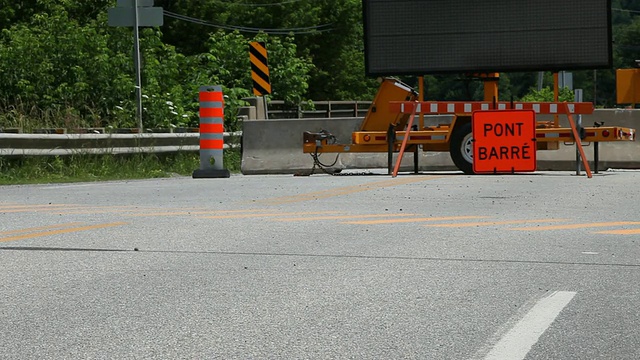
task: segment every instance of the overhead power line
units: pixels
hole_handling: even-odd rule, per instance
[[[300,34],[306,34],[331,31],[332,24],[325,24],[307,27],[289,28],[279,28],[275,29],[226,25],[217,24],[200,19],[195,18],[175,13],[165,10],[163,12],[165,16],[172,18],[197,24],[226,30],[253,33],[258,33],[263,32],[268,34],[277,35]]]
[[[235,3],[219,0],[217,1],[213,1],[217,3],[221,3],[227,5],[237,6],[256,7],[281,6],[284,5],[299,2],[304,0],[291,0],[275,3]]]
[[[640,11],[636,10],[632,10],[617,8],[612,8],[612,10],[617,11],[623,12],[636,13],[640,14]]]

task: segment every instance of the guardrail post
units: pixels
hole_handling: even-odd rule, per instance
[[[224,100],[221,86],[204,86],[199,89],[199,97],[200,107],[199,111],[200,121],[200,168],[193,172],[193,178],[230,178],[230,173],[223,165],[224,131]]]

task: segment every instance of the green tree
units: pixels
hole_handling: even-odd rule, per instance
[[[95,20],[83,25],[69,18],[68,13],[63,7],[59,6],[32,16],[29,23],[22,23],[3,30],[0,40],[0,70],[4,75],[4,80],[0,86],[0,98],[9,103],[21,103],[27,108],[36,108],[44,110],[56,110],[70,115],[67,120],[72,121],[78,116],[94,114],[96,108],[105,110],[112,105],[114,95],[124,92],[131,79],[128,75],[126,58],[122,53],[114,52],[110,46],[111,40],[122,41],[118,33],[114,33],[112,38]],[[101,117],[97,114],[96,121]]]
[[[69,15],[69,17],[82,24],[96,19],[109,5],[113,5],[116,1],[108,0],[96,0],[85,2],[82,1],[68,0],[0,0],[0,30],[5,29],[20,23],[28,23],[34,15],[44,12],[49,13],[63,8]]]
[[[167,18],[163,30],[165,40],[187,55],[197,55],[208,51],[207,46],[210,34],[215,32],[219,29],[242,28],[241,34],[251,38],[261,28],[265,32],[278,31],[281,35],[270,35],[271,38],[291,38],[296,46],[296,57],[301,58],[310,58],[314,65],[309,74],[307,97],[315,100],[342,99],[371,99],[377,87],[376,79],[366,78],[364,71],[363,38],[361,0],[337,0],[291,1],[268,3],[262,0],[241,0],[200,2],[159,0],[157,4],[174,14],[186,15],[192,18],[207,20],[208,25],[193,23],[184,19]],[[271,71],[272,76],[277,76],[277,72]],[[318,29],[310,29],[316,25]]]
[[[133,43],[130,29],[107,27],[105,12],[96,19],[82,23],[70,18],[64,6],[54,6],[47,11],[32,16],[28,23],[20,23],[2,31],[0,42],[0,70],[5,76],[5,81],[0,84],[0,101],[5,104],[5,109],[19,107],[46,126],[49,115],[57,117],[58,126],[133,126],[135,110],[132,53]],[[145,81],[142,87],[149,99],[148,91],[160,94],[172,92],[179,97],[184,97],[180,91],[175,91],[183,82],[185,75],[181,73],[185,60],[183,56],[176,54],[173,48],[162,43],[160,31],[145,28],[142,37],[141,46],[144,55]],[[152,127],[160,119],[165,122],[167,117],[149,102],[145,101],[147,124]]]
[[[252,38],[248,38],[237,32],[229,33],[221,31],[212,34],[207,43],[208,49],[206,53],[192,56],[190,61],[198,66],[192,70],[190,82],[194,84],[217,84],[223,85],[225,93],[229,96],[229,121],[234,121],[237,107],[244,104],[241,99],[252,95],[250,91],[252,87],[249,53],[249,42],[254,41],[264,41],[267,47],[273,98],[283,100],[290,104],[297,104],[305,98],[308,88],[309,73],[313,66],[310,59],[297,56],[296,45],[291,38],[274,37],[262,34]]]
[[[549,87],[545,87],[540,90],[535,89],[531,89],[529,93],[522,97],[521,101],[528,102],[554,102],[554,91]],[[572,90],[566,87],[560,89],[558,96],[558,101],[563,102],[573,102],[575,98],[574,94]]]

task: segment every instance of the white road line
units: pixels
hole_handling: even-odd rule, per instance
[[[484,358],[486,360],[509,360],[524,359],[532,347],[576,294],[576,292],[557,291],[540,300],[494,345],[490,351]]]

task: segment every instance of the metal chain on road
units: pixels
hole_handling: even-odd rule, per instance
[[[319,169],[326,174],[333,176],[360,176],[377,175],[371,172],[354,172],[342,173],[340,168],[335,171],[331,171],[326,168],[328,168],[335,165],[339,158],[340,153],[337,154],[335,159],[333,163],[329,165],[323,164],[319,159],[319,157],[317,151],[311,155],[314,161],[313,167],[308,175],[309,176],[315,173],[316,168]]]
[[[318,151],[317,153],[318,148],[315,149],[317,150],[313,153],[311,155],[314,161],[314,162],[313,166],[309,175],[313,175],[317,167],[319,169],[323,172],[330,175],[336,175],[336,172],[333,172],[326,169],[333,166],[337,163],[340,154],[339,152],[331,165],[323,164],[319,159]]]

